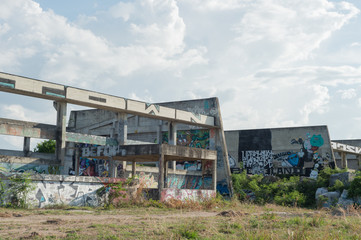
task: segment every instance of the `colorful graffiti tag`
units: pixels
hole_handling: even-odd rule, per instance
[[[186,131],[177,131],[177,145],[181,146],[185,146],[198,148],[209,149],[209,141],[210,137],[209,134],[209,130],[188,130]],[[164,132],[162,135],[162,142],[164,143],[168,143],[168,132]]]
[[[292,146],[299,145],[299,150],[292,150],[279,152],[274,152],[269,143],[262,143],[257,146],[257,142],[253,143],[254,146],[259,147],[264,145],[271,149],[263,150],[253,150],[241,151],[240,160],[242,163],[248,174],[278,175],[283,174],[301,175],[308,176],[312,178],[317,178],[318,173],[329,161],[329,154],[326,153],[322,154],[321,148],[324,144],[324,140],[321,134],[313,134],[307,133],[305,138],[291,139],[290,144]]]
[[[166,180],[167,186],[168,188],[187,189],[211,189],[212,185],[212,178],[210,177],[195,176],[185,175],[169,175]]]
[[[79,162],[79,176],[92,176],[109,177],[109,160],[98,159],[94,158],[90,158],[80,157]]]

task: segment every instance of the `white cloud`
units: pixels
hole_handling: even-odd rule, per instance
[[[341,93],[341,98],[344,99],[351,99],[357,96],[356,89],[350,88],[352,89],[340,90],[337,92]]]
[[[130,17],[135,11],[134,5],[130,3],[126,3],[120,2],[119,3],[111,7],[109,10],[110,15],[115,18],[121,18],[125,21],[128,21]]]
[[[224,1],[208,0],[203,1],[143,0],[120,2],[106,11],[80,16],[73,23],[65,16],[60,16],[51,11],[44,11],[42,7],[29,0],[4,0],[0,12],[0,70],[80,87],[151,102],[170,101],[190,98],[219,97],[222,105],[222,114],[226,129],[232,129],[273,127],[321,123],[328,124],[324,119],[332,119],[331,113],[342,105],[330,101],[340,95],[357,99],[355,93],[360,90],[361,76],[359,38],[350,31],[346,42],[341,32],[346,24],[355,24],[359,27],[359,10],[353,5],[346,2],[319,0],[228,0]]]
[[[22,66],[31,61],[44,62],[37,65],[37,69],[32,71],[40,72],[40,78],[81,87],[88,87],[104,89],[115,84],[115,79],[127,76],[141,69],[149,68],[153,71],[159,71],[168,68],[175,68],[181,70],[195,64],[202,64],[207,61],[201,55],[205,52],[200,48],[186,48],[184,42],[185,26],[179,12],[175,1],[142,1],[127,5],[132,6],[138,12],[144,11],[149,12],[142,21],[130,22],[128,26],[132,31],[133,41],[125,45],[116,45],[110,42],[104,37],[98,36],[91,31],[83,29],[71,23],[65,17],[57,15],[51,10],[45,11],[37,4],[29,0],[19,0],[13,1],[7,0],[2,8],[8,14],[0,16],[0,20],[6,21],[11,30],[6,32],[12,39],[3,36],[0,48],[4,56],[8,56],[7,62],[0,60],[2,71],[8,70],[12,72],[23,72]],[[101,77],[109,80],[101,82],[97,79]],[[83,19],[94,19],[94,17],[83,17]],[[118,32],[126,29],[114,29]]]

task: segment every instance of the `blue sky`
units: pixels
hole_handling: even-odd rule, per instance
[[[220,100],[225,128],[229,130],[314,125],[328,125],[332,139],[361,138],[361,58],[361,21],[360,17],[361,1],[301,0],[286,1],[282,0],[142,0],[131,1],[67,0],[2,0],[0,18],[0,71],[88,89],[149,102],[161,102],[218,96]],[[55,111],[50,102],[0,92],[0,117],[55,124]],[[21,144],[21,139],[5,137],[0,139],[1,148],[12,148]],[[69,111],[79,107],[71,105]]]

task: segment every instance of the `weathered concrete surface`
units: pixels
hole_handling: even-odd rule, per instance
[[[171,200],[174,199],[183,201],[186,200],[199,201],[208,200],[212,198],[216,197],[216,191],[212,190],[188,189],[174,189],[164,188],[161,194],[161,199],[160,199],[162,202],[166,202]]]
[[[346,164],[346,165],[348,169],[359,170],[361,167],[361,157],[359,153],[360,153],[361,149],[361,139],[351,139],[349,140],[332,140],[332,144],[333,146],[336,164],[336,165],[340,167],[343,165],[341,164]],[[346,161],[346,162],[342,163],[342,157],[344,157]]]
[[[331,147],[329,134],[327,126],[311,126],[307,127],[280,128],[268,129],[256,129],[250,130],[228,131],[225,132],[227,142],[230,156],[233,161],[229,164],[237,168],[243,165],[248,174],[254,174],[275,175],[279,174],[302,175],[308,176],[316,178],[322,167],[334,163],[333,153]]]
[[[172,160],[174,159],[186,161],[203,160],[211,160],[215,161],[217,158],[217,152],[215,151],[203,149],[169,145],[165,144],[144,144],[140,145],[124,145],[111,147],[109,146],[101,146],[95,147],[83,148],[82,157],[100,157],[102,156],[107,157],[111,156],[115,159],[120,160],[120,159],[125,160],[130,159],[134,160],[138,159],[139,162],[142,159],[146,161],[157,161],[160,154],[164,154],[167,160]]]
[[[0,73],[0,91],[8,92],[18,94],[51,100],[60,101],[75,104],[118,112],[123,112],[158,119],[170,121],[177,121],[192,125],[214,127],[215,125],[215,121],[214,117],[201,114],[196,115],[191,112],[162,106],[123,98],[72,87],[33,79],[4,73]]]

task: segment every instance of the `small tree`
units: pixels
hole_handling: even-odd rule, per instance
[[[34,152],[47,153],[55,153],[56,140],[46,140],[37,144],[36,148],[34,148]]]

